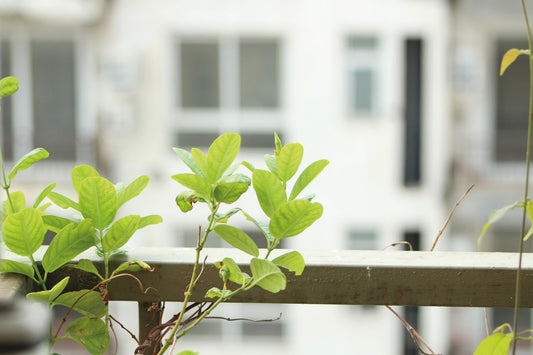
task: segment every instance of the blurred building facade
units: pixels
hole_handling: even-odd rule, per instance
[[[206,147],[219,133],[238,132],[244,138],[240,157],[262,167],[262,157],[273,149],[273,132],[278,132],[284,143],[298,141],[305,146],[304,163],[324,158],[332,162],[311,188],[325,208],[324,217],[301,237],[288,240],[283,247],[305,249],[379,249],[406,239],[416,250],[429,250],[450,209],[471,183],[477,186],[461,206],[436,250],[476,250],[476,239],[491,211],[521,198],[522,150],[515,137],[523,131],[523,88],[514,84],[523,74],[511,72],[511,78],[498,79],[498,64],[503,50],[523,43],[525,35],[519,6],[474,0],[385,0],[378,2],[355,0],[271,1],[76,0],[0,1],[0,75],[16,75],[21,81],[19,93],[2,103],[1,147],[8,161],[37,146],[44,146],[52,156],[20,179],[22,184],[40,187],[57,180],[58,190],[68,194],[70,170],[75,164],[93,164],[112,180],[129,182],[142,173],[153,179],[142,196],[124,207],[134,214],[161,213],[165,223],[142,232],[131,243],[154,246],[193,246],[198,225],[206,220],[201,210],[184,216],[174,204],[174,197],[181,189],[169,176],[186,170],[170,147]],[[245,305],[227,305],[226,314],[261,319],[283,317],[280,322],[258,324],[212,321],[187,341],[187,346],[202,353],[237,354],[417,354],[416,349],[399,321],[384,307]],[[437,308],[404,308],[403,314],[437,352],[448,354],[471,353],[484,334],[482,310],[461,311]],[[512,216],[494,234],[515,232],[517,219]],[[489,235],[484,248],[502,250],[497,238]],[[494,311],[490,316],[499,321],[505,312]],[[246,199],[246,208],[256,208]]]

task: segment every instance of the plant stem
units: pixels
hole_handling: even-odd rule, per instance
[[[182,305],[182,309],[170,334],[157,354],[159,355],[163,355],[164,353],[169,347],[173,343],[176,333],[180,326],[180,324],[186,311],[186,308],[193,291],[196,280],[201,252],[205,243],[207,239],[208,234],[213,230],[215,223],[215,215],[220,205],[211,206],[210,204],[211,214],[208,226],[205,231],[203,237],[197,246],[196,251],[196,257],[191,276],[190,281],[188,285],[184,294],[184,300]],[[196,321],[193,325],[195,326],[197,323]],[[177,338],[181,337],[179,334]]]
[[[523,249],[526,224],[528,198],[529,180],[531,153],[531,145],[533,125],[533,57],[531,52],[533,47],[530,27],[526,8],[524,0],[521,0],[528,38],[530,72],[530,94],[529,105],[528,128],[526,159],[526,176],[524,192],[524,204],[520,237],[519,246],[519,258],[518,267],[516,275],[515,292],[514,318],[513,327],[515,334],[513,337],[512,346],[512,354],[515,355],[517,342],[516,333],[518,330],[518,324],[520,301],[520,291],[521,289],[520,280],[522,265]]]
[[[39,285],[41,286],[44,291],[46,291],[47,290],[45,281],[46,277],[43,279],[40,273],[38,266],[33,257],[33,255],[30,255],[29,258],[31,262],[37,276]]]
[[[7,200],[8,200],[10,205],[13,212],[15,212],[15,210],[14,205],[9,192],[10,184],[8,182],[6,177],[4,164],[2,151],[0,146],[0,164],[2,176],[2,180],[3,182],[2,187],[5,191],[7,196]]]

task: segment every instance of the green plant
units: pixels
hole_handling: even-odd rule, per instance
[[[138,260],[133,260],[122,263],[113,271],[109,271],[109,260],[113,255],[121,253],[120,248],[132,237],[136,230],[162,221],[160,216],[147,216],[129,215],[116,220],[117,212],[122,205],[142,192],[150,180],[145,176],[141,176],[127,186],[121,183],[115,185],[99,175],[95,169],[86,165],[77,166],[72,171],[72,183],[78,194],[78,202],[52,191],[56,187],[55,183],[47,186],[30,207],[26,207],[26,198],[22,191],[10,192],[11,184],[17,173],[48,157],[48,151],[38,147],[20,159],[7,175],[0,149],[0,165],[2,173],[2,187],[6,195],[6,200],[2,202],[1,217],[2,226],[1,230],[4,243],[11,252],[28,259],[30,265],[11,260],[2,260],[0,271],[22,274],[34,280],[42,291],[28,293],[27,299],[44,302],[52,308],[61,305],[84,315],[67,325],[65,336],[59,338],[59,333],[64,321],[54,335],[50,329],[50,344],[52,348],[56,341],[63,338],[70,338],[81,344],[92,354],[103,354],[109,346],[109,327],[110,317],[107,304],[106,291],[108,282],[114,278],[122,276],[127,271],[151,270],[148,264]],[[47,281],[49,274],[66,265],[81,253],[94,246],[104,260],[105,269],[103,276],[89,260],[80,260],[75,267],[95,275],[102,281],[93,290],[81,290],[63,293],[69,281],[67,276],[47,290]],[[74,220],[58,216],[48,215],[44,211],[52,204],[43,202],[47,198],[62,208],[71,208],[81,215]],[[0,80],[0,98],[16,93],[18,87],[18,80],[12,76]],[[43,255],[40,266],[33,257],[43,243],[45,235],[49,231],[56,232],[55,236]]]
[[[158,327],[151,332],[145,344],[138,348],[136,353],[140,353],[152,343],[158,344],[166,330],[171,329],[158,354],[164,354],[179,339],[205,319],[218,305],[236,295],[258,286],[269,292],[278,292],[286,288],[286,277],[280,267],[300,275],[306,265],[300,252],[291,251],[272,259],[270,255],[282,239],[297,236],[322,216],[322,205],[312,201],[313,195],[299,198],[301,193],[309,184],[328,164],[328,160],[318,160],[303,170],[293,182],[302,160],[303,148],[299,143],[291,143],[284,146],[276,134],[274,155],[265,155],[265,162],[268,170],[257,169],[248,162],[234,163],[240,148],[240,135],[233,133],[227,133],[217,138],[209,148],[207,155],[195,147],[189,152],[178,147],[173,150],[190,169],[192,173],[184,173],[171,176],[174,180],[189,189],[176,196],[176,202],[183,213],[192,210],[195,204],[201,204],[208,208],[207,226],[199,237],[196,249],[196,258],[181,311],[165,324],[166,329]],[[233,259],[228,257],[216,263],[221,280],[221,287],[213,287],[205,294],[205,298],[212,300],[209,306],[199,305],[198,310],[192,318],[185,319],[185,315],[190,309],[189,300],[194,291],[197,279],[200,275],[200,257],[206,241],[213,233],[234,247],[249,255],[251,275],[243,272]],[[266,239],[267,247],[263,254],[253,240],[242,230],[228,224],[228,220],[239,213],[261,231]],[[257,219],[238,207],[230,208],[248,189],[251,184],[254,188],[258,202],[266,217],[266,222]],[[242,165],[252,173],[252,178],[236,170]],[[183,355],[192,353],[187,350],[179,353]]]
[[[514,299],[515,301],[513,326],[506,324],[500,326],[489,335],[481,342],[476,350],[475,355],[491,354],[496,355],[509,353],[509,348],[512,347],[512,355],[516,353],[517,340],[526,340],[533,341],[533,337],[524,337],[523,334],[532,332],[532,330],[527,330],[523,332],[518,332],[518,319],[519,315],[521,282],[522,258],[524,250],[524,242],[528,240],[533,233],[533,202],[529,197],[529,180],[531,157],[531,147],[533,139],[533,44],[528,15],[524,0],[521,0],[522,9],[526,26],[528,39],[528,49],[518,49],[514,48],[507,51],[503,56],[500,69],[500,75],[503,75],[505,71],[516,59],[519,55],[527,55],[529,59],[530,83],[530,90],[528,124],[527,145],[525,167],[526,165],[524,192],[522,201],[513,204],[500,209],[492,213],[488,221],[484,226],[478,241],[478,247],[482,238],[489,227],[500,219],[509,211],[516,208],[523,208],[521,228],[519,239],[519,257],[516,278]],[[528,218],[532,225],[526,233],[526,221]]]

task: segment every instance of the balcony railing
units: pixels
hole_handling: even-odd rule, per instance
[[[476,307],[514,307],[514,291],[518,254],[510,253],[456,252],[363,251],[302,251],[307,266],[300,277],[287,272],[287,289],[274,295],[258,287],[234,297],[230,302],[314,304]],[[117,265],[126,259],[138,259],[149,263],[156,271],[134,273],[145,289],[152,287],[144,293],[133,278],[123,277],[112,281],[109,286],[109,299],[119,301],[136,301],[139,305],[139,323],[143,325],[154,318],[147,308],[154,301],[182,301],[192,268],[195,250],[187,248],[168,248],[137,247],[128,249],[127,257],[113,262]],[[249,262],[249,256],[235,249],[205,249],[203,255],[207,255],[204,271],[197,284],[192,301],[204,301],[203,295],[210,287],[221,287],[221,281],[214,263],[226,257],[232,257],[238,264],[243,265]],[[0,273],[0,298],[11,298],[17,294],[31,292],[33,285],[25,278],[17,275]],[[89,288],[97,283],[97,279],[79,270],[72,268],[64,268],[49,276],[49,283],[53,284],[65,276],[70,275],[69,290]],[[533,254],[524,254],[523,261],[521,307],[533,308]],[[90,251],[78,257],[89,259],[99,268],[103,268],[102,260]],[[7,259],[20,260],[18,256],[3,254]],[[142,340],[146,334],[139,334]]]

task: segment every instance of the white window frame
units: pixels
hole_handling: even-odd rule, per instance
[[[173,37],[172,44],[172,67],[174,72],[172,76],[176,80],[172,84],[174,90],[171,110],[172,114],[171,131],[173,135],[179,132],[203,133],[217,135],[227,132],[234,132],[242,134],[261,134],[273,132],[279,132],[282,128],[283,114],[283,42],[281,36],[249,36],[245,35],[227,36],[196,36],[186,35]],[[278,46],[279,77],[278,82],[278,108],[241,108],[239,101],[239,44],[241,40],[246,41],[275,41]],[[193,43],[218,43],[219,51],[219,106],[215,108],[184,108],[181,104],[181,77],[180,73],[181,63],[180,46],[182,42]]]

